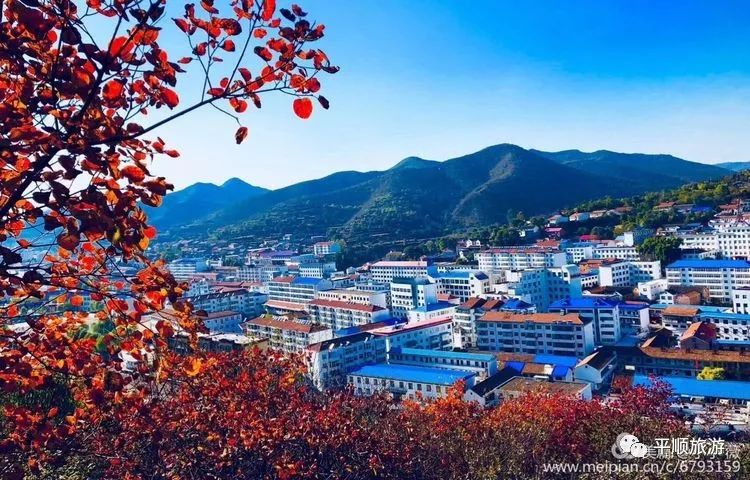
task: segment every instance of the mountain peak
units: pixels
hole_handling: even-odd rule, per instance
[[[252,186],[252,185],[237,177],[232,177],[220,185],[221,187],[234,186],[240,185],[245,186]]]
[[[428,168],[440,162],[435,161],[423,159],[419,157],[413,156],[405,158],[392,167],[391,170],[404,169],[410,168],[413,169]]]

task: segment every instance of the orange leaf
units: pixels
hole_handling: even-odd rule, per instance
[[[117,99],[122,95],[123,91],[123,86],[120,82],[113,80],[104,85],[103,92],[103,96],[105,100],[109,101],[113,101]]]
[[[132,182],[139,182],[144,180],[145,176],[144,171],[140,168],[136,166],[132,165],[128,165],[122,168],[120,172],[122,176],[126,178]]]
[[[299,98],[294,100],[293,105],[293,109],[295,114],[299,117],[303,119],[307,119],[311,116],[313,108],[312,101],[308,98]]]
[[[170,108],[175,108],[179,103],[179,98],[176,92],[168,88],[163,88],[161,93],[162,99],[166,105]]]
[[[202,360],[199,358],[191,358],[186,359],[184,366],[185,373],[189,376],[195,376],[199,374],[201,370],[202,364]]]
[[[70,299],[70,303],[72,306],[79,307],[83,305],[84,301],[83,297],[79,295],[75,295]]]
[[[157,231],[155,227],[151,226],[148,227],[144,229],[144,234],[147,238],[152,239],[156,237]]]
[[[248,128],[243,126],[238,129],[235,134],[235,139],[237,144],[241,144],[247,136],[248,134]]]
[[[261,17],[263,21],[268,21],[273,17],[276,7],[276,0],[264,0],[263,4],[263,8],[262,12]]]

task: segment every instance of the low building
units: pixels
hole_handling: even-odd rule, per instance
[[[454,315],[456,307],[454,303],[443,301],[439,301],[439,302],[417,307],[408,311],[406,317],[409,322],[417,322],[435,319],[444,318],[452,319]]]
[[[500,387],[513,378],[517,376],[517,372],[510,368],[504,368],[495,374],[479,382],[467,389],[464,395],[464,400],[468,402],[474,402],[484,407],[492,407],[497,405],[501,402]]]
[[[382,364],[366,365],[354,370],[348,374],[348,382],[352,387],[356,395],[368,396],[385,391],[390,393],[396,400],[407,399],[413,400],[442,398],[448,394],[449,390],[459,382],[464,382],[464,388],[473,386],[475,376],[473,372],[440,368],[435,368],[407,365]]]
[[[531,393],[539,393],[547,395],[560,395],[585,400],[591,400],[592,396],[590,384],[582,382],[550,382],[531,378],[521,377],[516,377],[503,384],[499,389],[499,394],[503,401],[510,399],[519,398]]]
[[[452,322],[450,318],[440,318],[419,322],[413,322],[391,325],[371,330],[370,332],[385,339],[388,350],[400,347],[405,348],[418,348],[436,350],[449,349],[452,345]]]
[[[474,372],[477,376],[478,382],[498,372],[497,358],[491,354],[450,351],[444,351],[395,347],[388,352],[388,361],[392,364],[399,364],[431,367]]]
[[[356,334],[326,340],[308,346],[306,350],[306,359],[308,367],[308,373],[316,387],[322,390],[333,389],[342,387],[346,384],[348,372],[367,364],[383,363],[387,359],[385,338],[374,335],[368,332],[361,332]]]
[[[367,305],[338,301],[315,299],[307,304],[307,310],[313,323],[316,323],[335,330],[373,323],[390,318],[390,314],[388,310],[379,306]]]
[[[617,367],[617,354],[613,351],[600,349],[583,359],[575,366],[574,377],[577,382],[585,382],[591,384],[592,390],[597,391],[605,387],[610,384]]]
[[[318,343],[332,338],[333,334],[331,329],[320,325],[296,322],[285,317],[267,315],[249,320],[243,324],[245,331],[253,337],[269,339],[269,349],[290,353],[298,353],[303,351],[313,344]]]

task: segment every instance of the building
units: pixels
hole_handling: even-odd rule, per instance
[[[437,268],[426,261],[379,261],[370,266],[371,277],[374,282],[383,284],[392,282],[396,278],[408,278],[425,277],[429,275],[434,276],[437,274]]]
[[[491,311],[484,314],[477,323],[477,345],[479,349],[500,352],[512,352],[532,354],[538,353],[584,357],[594,350],[594,333],[591,321],[585,321],[577,314],[544,313],[528,314],[518,314]]]
[[[265,264],[261,264],[245,265],[238,267],[236,274],[238,281],[259,282],[266,282],[271,281],[273,278],[289,274],[287,265],[279,265],[271,263],[267,263]]]
[[[318,242],[313,245],[313,252],[315,256],[335,255],[341,253],[342,249],[340,244],[336,242],[328,241]]]
[[[646,282],[662,278],[661,261],[619,261],[609,262],[605,261],[598,267],[599,275],[599,285],[603,287],[629,287],[634,286],[641,282]]]
[[[303,351],[313,344],[318,343],[332,338],[332,329],[316,324],[296,322],[287,317],[266,315],[248,321],[243,324],[245,331],[252,337],[268,339],[270,349],[281,351],[285,353],[298,353]]]
[[[649,304],[643,302],[628,301],[618,303],[621,329],[622,336],[638,335],[649,331],[650,319],[650,311]]]
[[[418,348],[436,350],[449,349],[452,345],[452,320],[449,318],[439,318],[431,320],[391,325],[371,330],[372,334],[385,338],[386,342],[387,350],[398,348]]]
[[[490,407],[498,405],[501,400],[499,388],[513,378],[517,376],[516,370],[506,367],[490,377],[476,383],[467,389],[464,395],[464,400],[468,402],[474,402],[484,407]]]
[[[597,391],[605,387],[610,384],[617,367],[617,357],[614,351],[600,349],[583,359],[575,366],[574,375],[575,380],[579,382],[585,382],[591,384],[592,390]]]
[[[538,311],[545,312],[551,303],[559,299],[570,297],[580,297],[582,293],[582,283],[578,268],[574,265],[568,265],[558,268],[533,269],[518,271],[504,271],[504,282],[494,285],[496,292],[525,302],[534,305]]]
[[[222,333],[228,333],[241,334],[242,330],[241,325],[243,321],[243,316],[241,313],[234,311],[219,311],[198,316],[203,321],[203,325],[211,334]]]
[[[561,314],[576,314],[583,320],[587,322],[591,322],[593,326],[593,339],[596,345],[601,345],[614,344],[622,338],[622,329],[620,317],[620,302],[602,297],[583,297],[560,300],[553,303],[550,307],[550,312],[558,312]]]
[[[552,382],[524,377],[514,377],[499,388],[499,395],[503,401],[509,399],[519,398],[531,393],[539,393],[547,395],[558,395],[585,400],[592,400],[591,384],[583,382]]]
[[[427,277],[394,277],[390,284],[390,289],[391,311],[394,316],[400,318],[406,318],[408,311],[431,304],[438,303],[437,285],[429,280]]]
[[[689,325],[680,338],[680,348],[687,351],[700,349],[703,350],[709,350],[714,346],[717,336],[716,326],[708,322],[699,321]]]
[[[654,301],[658,300],[660,294],[668,290],[668,280],[665,278],[660,278],[655,280],[644,281],[638,282],[637,287],[639,297],[644,298],[650,301]]]
[[[268,299],[267,295],[254,291],[243,289],[215,292],[188,298],[196,310],[203,310],[209,313],[228,311],[233,311],[238,312],[246,318],[253,318],[259,315],[263,312],[264,304]]]
[[[384,337],[380,337],[367,332],[361,332],[356,334],[322,341],[308,346],[306,350],[306,359],[308,367],[308,373],[316,387],[322,390],[343,387],[346,383],[346,377],[348,372],[367,364],[384,363],[387,358],[386,341]]]
[[[442,398],[459,382],[464,382],[464,387],[473,385],[475,376],[473,372],[440,368],[436,368],[408,365],[384,364],[366,365],[352,371],[348,376],[348,382],[352,387],[356,395],[368,396],[383,391],[389,392],[396,400],[407,399],[413,400]]]
[[[384,308],[388,308],[388,303],[390,296],[388,287],[384,286],[382,291],[371,291],[354,288],[350,289],[337,289],[322,291],[318,292],[318,299],[343,302],[377,306]]]
[[[558,249],[534,246],[518,246],[512,247],[494,248],[475,254],[479,270],[489,274],[497,274],[507,270],[541,269],[555,267],[561,267],[567,263],[567,258],[566,253]]]
[[[581,242],[577,243],[573,243],[565,244],[561,249],[567,254],[567,263],[577,264],[584,259],[589,259],[593,258],[594,244],[589,242]]]
[[[208,269],[208,265],[205,258],[180,258],[168,263],[167,268],[176,280],[184,281],[189,279],[199,272],[206,272]]]
[[[476,346],[476,321],[488,311],[498,310],[503,306],[503,302],[499,300],[478,298],[474,297],[469,299],[456,307],[453,317],[453,343],[455,347],[462,348],[472,348]]]
[[[621,246],[599,245],[593,249],[593,258],[598,259],[607,259],[609,258],[630,261],[636,261],[640,259],[640,257],[635,246]]]
[[[750,287],[750,262],[743,260],[679,260],[666,267],[667,279],[670,287],[675,286],[694,286],[707,287],[710,293],[710,298],[721,303],[730,304],[732,300],[732,291],[737,289]]]
[[[459,298],[462,302],[467,300],[471,297],[476,297],[484,295],[490,292],[490,280],[488,276],[481,271],[452,270],[440,273],[430,279],[437,285],[437,294],[449,294]]]
[[[387,309],[378,306],[319,299],[314,299],[306,305],[312,322],[336,330],[378,322],[390,318],[390,313]]]
[[[418,322],[435,319],[452,319],[455,313],[456,305],[453,303],[442,301],[439,302],[417,307],[408,311],[406,316],[409,323]]]
[[[744,314],[750,314],[750,287],[746,287],[742,288],[739,288],[732,291],[732,307],[734,312]]]
[[[454,370],[470,371],[476,374],[477,382],[497,373],[498,369],[497,358],[491,354],[433,350],[395,347],[388,352],[388,359],[390,364],[399,364],[442,368]]]
[[[336,266],[334,262],[329,262],[314,261],[310,262],[306,262],[298,264],[298,270],[301,277],[322,279],[330,277],[330,275],[336,271]]]
[[[272,309],[281,310],[302,311],[307,303],[317,298],[318,292],[328,290],[333,288],[332,284],[329,280],[305,277],[286,276],[275,278],[268,283],[268,297],[267,308]]]

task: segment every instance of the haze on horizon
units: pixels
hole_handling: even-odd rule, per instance
[[[260,187],[277,188],[344,170],[385,170],[409,155],[442,161],[502,142],[549,151],[571,149],[670,154],[689,160],[707,163],[750,160],[750,3],[737,0],[711,2],[585,1],[511,2],[507,0],[464,2],[441,0],[379,1],[299,0],[312,18],[326,25],[326,37],[320,45],[343,70],[325,79],[322,92],[332,103],[328,112],[317,106],[310,121],[299,121],[292,112],[290,98],[269,95],[261,110],[244,115],[243,123],[250,128],[249,138],[239,147],[232,138],[236,126],[230,119],[209,108],[183,118],[157,133],[181,151],[180,159],[159,158],[151,171],[167,177],[178,189],[199,181],[218,183],[235,176]],[[181,90],[198,90],[200,85],[183,84]]]

